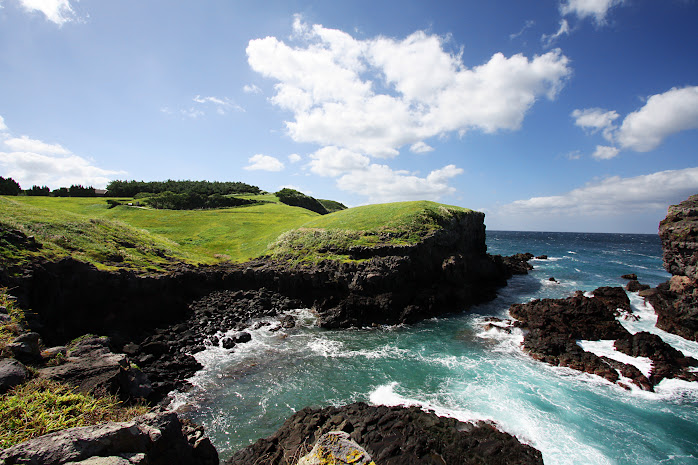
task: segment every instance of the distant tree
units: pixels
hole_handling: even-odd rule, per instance
[[[50,190],[47,186],[43,186],[33,185],[31,189],[24,191],[25,192],[27,196],[49,196],[50,192]]]
[[[92,186],[86,188],[81,185],[72,185],[68,190],[70,197],[93,197],[96,195],[95,190]]]
[[[245,193],[257,194],[261,192],[261,188],[240,182],[225,182],[191,181],[187,180],[183,181],[168,180],[163,182],[154,181],[154,182],[114,180],[110,182],[107,187],[107,196],[116,197],[132,197],[139,193],[146,192],[156,194],[167,192],[178,194],[190,193],[204,196],[208,196],[216,194],[225,195]]]
[[[327,210],[330,213],[347,209],[347,207],[343,204],[339,202],[331,200],[319,199],[317,199]]]
[[[0,177],[0,195],[18,195],[22,190],[19,184],[15,180],[10,177],[6,178]]]
[[[293,189],[285,188],[275,193],[275,194],[282,203],[292,206],[296,206],[304,208],[323,215],[329,213],[327,209],[316,199]]]
[[[60,187],[62,188],[52,190],[50,194],[50,195],[54,197],[69,197],[69,192],[68,188],[64,187]]]

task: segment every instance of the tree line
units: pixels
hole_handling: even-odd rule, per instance
[[[134,197],[140,193],[161,194],[159,193],[170,192],[176,194],[197,194],[202,196],[240,194],[244,193],[255,194],[261,193],[261,188],[241,182],[218,182],[181,180],[153,181],[149,182],[130,180],[131,181],[120,180],[110,181],[107,187],[107,196],[114,197]]]
[[[79,185],[73,185],[52,190],[48,187],[35,185],[31,188],[23,191],[20,184],[11,177],[5,178],[0,176],[0,195],[14,195],[41,196],[66,197],[92,197],[96,196],[96,190],[92,186],[86,187]]]

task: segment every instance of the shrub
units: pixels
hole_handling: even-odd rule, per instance
[[[285,188],[275,193],[275,194],[282,203],[292,206],[298,206],[323,215],[330,212],[316,199],[293,189]]]

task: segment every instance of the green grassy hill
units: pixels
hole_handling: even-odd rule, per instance
[[[216,263],[222,261],[242,262],[265,254],[279,257],[326,258],[345,258],[341,253],[348,247],[358,245],[372,246],[383,244],[399,245],[413,243],[455,214],[467,214],[468,210],[425,201],[363,206],[321,215],[302,208],[284,205],[272,194],[239,196],[265,202],[254,205],[212,210],[159,210],[124,205],[109,209],[105,198],[0,197],[0,225],[21,231],[27,236],[33,236],[44,246],[36,251],[16,243],[17,239],[0,235],[0,264],[19,264],[42,257],[53,259],[70,255],[104,269],[126,267],[143,271],[161,271],[178,262],[201,263]],[[130,199],[118,199],[126,203]]]

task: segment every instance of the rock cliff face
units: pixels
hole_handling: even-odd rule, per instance
[[[667,217],[660,222],[659,235],[662,241],[664,264],[667,271],[673,275],[685,276],[695,281],[698,277],[698,195],[694,195],[679,204],[669,207]]]
[[[233,265],[186,267],[165,275],[140,276],[130,272],[102,272],[89,265],[69,259],[37,265],[18,278],[3,277],[0,283],[12,288],[23,307],[32,309],[40,317],[32,324],[48,344],[60,344],[86,333],[96,333],[110,336],[115,347],[150,335],[152,329],[182,322],[190,314],[189,303],[218,290],[257,290],[263,288],[295,300],[318,313],[321,327],[343,327],[382,324],[409,323],[465,308],[470,305],[491,299],[512,273],[512,267],[501,258],[486,254],[484,215],[475,213],[454,218],[451,223],[412,246],[354,250],[350,252],[365,260],[346,263],[328,261],[312,264],[291,264],[287,262],[259,260]]]
[[[670,207],[666,218],[660,223],[659,234],[662,239],[664,266],[673,276],[670,281],[650,290],[641,292],[653,306],[658,316],[657,327],[698,342],[698,195],[693,195],[683,202]]]

